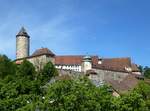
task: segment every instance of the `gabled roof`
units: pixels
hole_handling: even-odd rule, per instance
[[[131,66],[131,59],[129,58],[104,58],[103,57],[102,62],[101,64],[98,64],[98,61],[95,65],[94,63],[92,67],[94,68],[106,70],[119,71],[123,72],[127,72],[128,71],[124,68],[130,68]]]
[[[103,58],[102,60],[102,64],[98,64],[99,57],[97,56],[91,56],[92,62],[92,67],[98,69],[106,70],[117,71],[124,72],[128,72],[125,68],[125,67],[128,68],[130,67],[131,69],[131,59],[129,58]],[[60,65],[81,65],[82,63],[82,62],[84,55],[76,56],[77,55],[74,55],[70,56],[55,56],[55,64]]]
[[[24,27],[22,27],[19,32],[16,36],[16,37],[20,36],[24,36],[29,38],[30,37]]]
[[[40,48],[42,49],[38,49],[30,56],[34,57],[34,56],[47,55],[54,57],[56,55],[54,53],[47,48]]]
[[[55,59],[55,64],[60,64],[65,65],[63,64],[70,65],[72,64],[73,66],[73,64],[76,65],[78,65],[82,63],[82,60],[83,56],[77,56],[70,55],[66,56],[56,56]]]
[[[133,63],[131,64],[132,72],[140,72],[140,71],[137,65]]]
[[[80,56],[74,55],[68,55],[66,56],[55,56],[55,64],[60,65],[81,65],[82,63],[82,62],[84,55],[78,55]],[[92,60],[92,63],[95,62],[97,61],[95,59],[99,57],[97,56],[91,56]]]

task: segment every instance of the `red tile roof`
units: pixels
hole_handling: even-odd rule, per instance
[[[131,62],[130,58],[103,58],[102,60],[102,64],[98,64],[98,56],[91,56],[92,60],[92,67],[95,68],[105,70],[119,71],[124,72],[128,72],[125,69],[125,67],[131,67]],[[81,65],[82,63],[83,58],[84,56],[82,55],[80,56],[55,56],[55,64],[64,65]]]
[[[62,64],[71,65],[81,65],[82,63],[82,62],[84,55],[77,56],[71,55],[69,56],[55,56],[55,64],[60,64],[64,65]],[[98,59],[98,56],[92,56],[92,64],[93,62],[96,63]]]
[[[21,60],[25,59],[32,58],[44,55],[52,57],[56,56],[55,55],[55,54],[47,48],[40,48],[42,49],[37,49],[32,55],[27,57],[16,59],[15,61]]]
[[[78,65],[82,63],[82,60],[83,56],[56,56],[55,59],[55,64],[63,64],[61,65],[66,64],[66,65],[69,64],[77,64]]]
[[[35,56],[46,55],[53,56],[51,57],[55,56],[55,54],[47,48],[40,48],[42,49],[38,49],[30,56]]]
[[[91,56],[92,60],[92,68],[100,69],[104,70],[119,71],[123,72],[127,72],[127,69],[126,71],[125,67],[130,68],[128,67],[133,68],[133,71],[139,71],[136,65],[135,64],[131,64],[131,62],[130,58],[103,58],[102,60],[102,64],[98,64],[99,58],[98,56]],[[60,65],[81,65],[82,63],[82,62],[84,55],[79,55],[81,56],[76,55],[66,56],[67,55],[63,56],[55,56],[55,54],[47,48],[40,48],[42,49],[37,49],[31,56],[25,57],[28,58],[32,58],[38,56],[45,55],[53,57],[55,57],[55,64]],[[17,59],[19,60],[23,59],[22,57],[21,59]]]
[[[97,64],[93,64],[93,68],[103,69],[106,70],[119,71],[123,72],[127,72],[128,71],[124,68],[127,67],[127,68],[131,67],[131,59],[129,58],[106,58],[102,59],[102,64],[98,64],[97,62]]]

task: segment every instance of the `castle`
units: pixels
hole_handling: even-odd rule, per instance
[[[47,48],[44,48],[38,49],[31,55],[29,54],[30,48],[30,37],[25,29],[22,27],[18,34],[16,36],[16,63],[19,64],[25,59],[31,62],[36,68],[38,70],[42,69],[43,65],[50,61],[54,64],[57,69],[62,70],[71,71],[84,74],[89,75],[89,78],[94,79],[98,79],[103,80],[107,79],[120,80],[124,79],[127,75],[141,75],[137,65],[133,63],[132,63],[131,59],[127,57],[123,58],[102,58],[95,55],[90,56],[88,55],[73,55],[61,56],[55,55],[52,51]]]

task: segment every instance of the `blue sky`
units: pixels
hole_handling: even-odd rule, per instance
[[[12,59],[15,59],[15,36],[23,25],[26,29],[31,37],[31,44],[30,55],[35,50],[42,47],[46,47],[53,51],[56,55],[75,55],[80,54],[98,55],[102,57],[131,57],[134,62],[141,65],[146,66],[150,66],[150,4],[150,0],[0,0],[0,53],[5,54]]]

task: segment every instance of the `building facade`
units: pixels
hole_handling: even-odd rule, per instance
[[[54,64],[57,69],[62,70],[66,70],[71,71],[80,72],[84,74],[88,74],[90,78],[100,78],[98,79],[102,81],[105,80],[107,78],[112,78],[115,80],[120,80],[130,74],[134,74],[141,75],[137,65],[133,63],[132,63],[131,59],[127,57],[121,58],[102,58],[95,55],[65,55],[67,56],[56,55],[50,50],[47,48],[42,48],[38,49],[31,55],[29,54],[30,50],[30,37],[24,28],[21,28],[21,29],[17,35],[16,36],[16,63],[19,64],[24,60],[22,59],[26,59],[32,63],[33,63],[37,70],[39,70],[43,68],[44,64],[45,64],[50,61]]]

